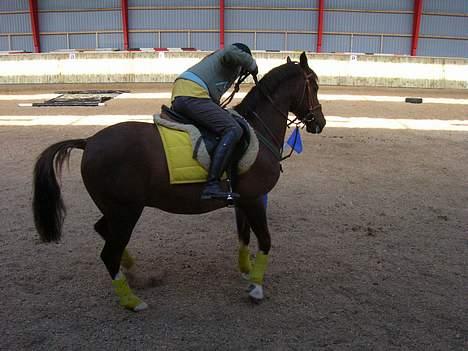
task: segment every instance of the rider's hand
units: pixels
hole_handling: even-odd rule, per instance
[[[258,66],[254,66],[256,67],[251,71],[250,72],[251,75],[253,76],[257,76],[258,74]]]

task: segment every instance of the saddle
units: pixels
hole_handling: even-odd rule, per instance
[[[167,158],[171,174],[171,163],[177,163],[193,170],[194,167],[186,162],[170,160],[182,154],[178,152],[172,152],[172,155],[168,155],[168,151],[169,143],[166,136],[168,134],[160,127],[188,133],[192,150],[192,159],[197,161],[208,172],[211,157],[219,141],[219,137],[202,127],[194,124],[194,121],[176,112],[163,104],[160,115],[154,115],[154,122],[159,129],[162,136]],[[255,160],[258,153],[259,145],[257,137],[253,129],[243,117],[234,110],[228,110],[243,130],[243,135],[237,146],[227,170],[227,175],[234,187],[238,175],[248,170]],[[184,176],[179,180],[173,179],[176,172],[172,169],[171,179],[171,183],[190,183],[191,181]],[[193,182],[206,181],[205,175],[203,175],[203,179],[195,180]],[[179,146],[171,146],[177,150]]]

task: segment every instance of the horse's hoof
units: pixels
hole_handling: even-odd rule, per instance
[[[264,299],[263,287],[261,285],[253,283],[251,283],[248,288],[249,296],[252,301],[256,303],[258,303]]]
[[[141,303],[136,306],[132,309],[134,312],[138,312],[144,310],[148,308],[148,305],[144,302],[142,301]]]
[[[250,300],[252,304],[258,305],[264,300],[257,299],[250,296],[249,295],[249,300]]]

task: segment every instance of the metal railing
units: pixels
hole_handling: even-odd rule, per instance
[[[395,37],[411,39],[411,34],[383,33],[362,33],[340,32],[323,32],[324,36],[345,36],[349,37],[349,52],[353,52],[355,48],[355,37],[362,36],[375,37],[379,37],[379,51],[375,54],[384,53],[385,42],[387,38],[395,38]],[[283,34],[282,50],[289,51],[289,43],[288,36],[293,35],[317,35],[317,31],[290,31],[268,30],[233,30],[227,29],[225,33],[253,34],[253,50],[258,50],[258,34]],[[158,48],[162,47],[162,34],[169,33],[186,33],[186,47],[192,47],[193,40],[192,37],[193,33],[218,33],[218,30],[212,29],[198,29],[194,30],[178,29],[167,29],[162,30],[154,29],[142,30],[135,29],[129,31],[130,34],[145,33],[154,33],[155,37],[155,42]],[[95,35],[95,48],[100,49],[100,34],[122,34],[121,30],[104,30],[102,31],[88,31],[66,32],[41,32],[40,35],[43,36],[62,35],[66,37],[66,43],[67,47],[62,49],[73,49],[70,44],[70,36],[85,35]],[[420,38],[431,39],[468,41],[468,36],[461,37],[447,36],[421,35]],[[17,36],[32,36],[32,33],[0,33],[0,37],[7,37],[9,51],[14,50],[12,46],[12,39]]]

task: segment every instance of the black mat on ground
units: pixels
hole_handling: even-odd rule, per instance
[[[34,107],[44,107],[67,106],[74,106],[95,107],[123,93],[129,92],[130,91],[118,90],[88,90],[84,91],[79,91],[57,92],[57,94],[61,94],[59,96],[44,102],[36,103],[31,104]]]

